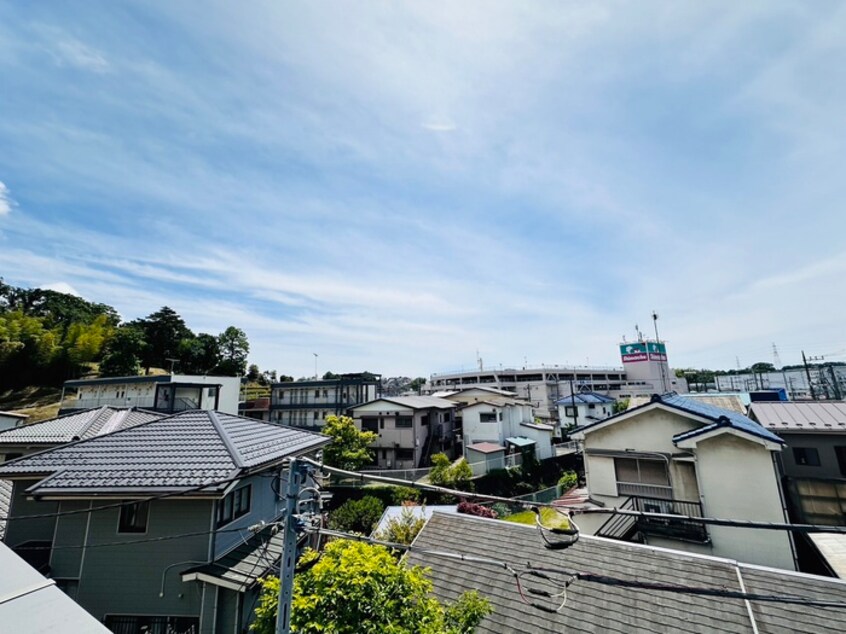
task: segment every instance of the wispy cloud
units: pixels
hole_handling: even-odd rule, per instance
[[[8,187],[0,180],[0,216],[9,214],[12,208],[12,202],[9,191]]]
[[[256,363],[295,374],[308,372],[314,350],[335,369],[425,373],[472,363],[478,348],[488,364],[617,362],[614,343],[636,323],[658,308],[674,364],[728,366],[736,355],[765,355],[773,340],[788,351],[811,321],[820,340],[842,338],[833,284],[841,274],[845,186],[837,169],[846,153],[841,112],[846,104],[846,47],[836,36],[846,24],[843,9],[764,1],[733,7],[656,2],[648,13],[628,4],[468,2],[389,3],[343,11],[308,2],[267,2],[250,12],[212,1],[200,22],[187,5],[134,7],[132,18],[119,6],[59,10],[46,28],[43,12],[27,5],[0,7],[0,46],[14,52],[1,60],[9,97],[0,102],[0,172],[14,187],[15,201],[0,189],[0,270],[13,284],[67,284],[84,296],[111,303],[130,319],[169,303],[196,328],[216,332],[233,322],[248,330]]]

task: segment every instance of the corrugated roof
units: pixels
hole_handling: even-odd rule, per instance
[[[746,592],[797,596],[823,600],[846,601],[846,583],[839,580],[741,564],[732,561],[587,536],[565,550],[548,550],[534,527],[464,515],[446,515],[435,513],[413,543],[422,549],[445,550],[507,562],[516,569],[525,569],[526,564],[560,570],[562,583],[549,584],[538,578],[523,577],[524,588],[538,588],[556,593],[561,592],[567,571],[586,572],[629,580],[711,588],[718,590],[744,591],[737,576],[740,569]],[[411,551],[407,557],[410,564],[429,567],[436,597],[452,602],[464,591],[476,590],[491,602],[493,610],[474,631],[478,634],[500,634],[504,632],[531,632],[541,634],[580,632],[623,634],[685,631],[724,634],[747,634],[754,631],[746,603],[741,599],[689,595],[611,586],[576,579],[567,589],[567,601],[561,612],[555,612],[562,599],[555,601],[529,594],[532,600],[552,607],[548,613],[521,602],[513,574],[503,568]],[[751,601],[749,605],[759,632],[834,632],[846,630],[846,610],[805,607],[791,604]]]
[[[0,621],[3,632],[15,632],[21,634],[55,632],[72,632],[76,634],[109,634],[109,630],[70,598],[56,586],[54,581],[46,579],[4,544],[0,543]]]
[[[161,418],[163,414],[132,408],[125,408],[109,406],[103,406],[82,411],[56,418],[0,432],[0,446],[7,445],[45,444],[52,445],[64,444],[76,440],[89,438],[127,428]]]
[[[218,412],[200,411],[188,411],[91,439],[81,441],[15,460],[0,466],[0,476],[11,477],[32,474],[51,474],[30,490],[37,494],[102,493],[106,492],[129,493],[158,492],[186,489],[233,477],[242,471],[316,449],[328,443],[329,437],[275,424]]]
[[[750,415],[762,425],[773,432],[788,431],[819,433],[846,432],[846,403],[839,401],[817,402],[758,402],[751,404]]]
[[[492,453],[500,451],[505,451],[505,447],[489,442],[480,442],[465,447],[481,453]]]

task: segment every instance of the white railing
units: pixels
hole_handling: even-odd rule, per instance
[[[107,397],[101,397],[99,398],[73,399],[67,399],[61,403],[61,409],[90,409],[105,406],[152,408],[154,405],[154,397],[127,397],[123,398]]]
[[[617,482],[618,495],[623,496],[634,496],[654,498],[670,500],[673,499],[673,490],[671,486],[657,485],[652,485],[637,483]]]

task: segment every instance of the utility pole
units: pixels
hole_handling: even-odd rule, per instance
[[[282,557],[280,561],[280,570],[279,574],[280,584],[276,629],[276,634],[290,634],[290,621],[294,576],[297,557],[297,544],[300,526],[299,520],[296,516],[300,489],[304,484],[308,466],[293,457],[290,461],[286,499],[286,508],[284,520],[284,536]]]
[[[803,350],[802,355],[803,363],[805,370],[808,382],[810,392],[812,400],[817,400],[816,397],[811,378],[810,370],[808,365],[808,361]]]
[[[669,390],[668,379],[666,375],[667,373],[665,367],[666,361],[660,361],[660,366],[659,364],[662,386],[662,393],[666,394]],[[660,341],[657,323],[658,319],[658,315],[656,311],[653,311],[652,316],[654,324],[654,328],[656,341],[656,351],[660,358],[661,354],[660,349]],[[647,344],[647,359],[649,359],[648,342]]]
[[[314,373],[315,380],[318,380],[318,355],[317,353],[313,353],[315,366],[315,375]]]
[[[834,396],[836,400],[842,400],[842,393],[840,388],[839,379],[836,373],[833,365],[829,365],[829,368],[833,384]]]

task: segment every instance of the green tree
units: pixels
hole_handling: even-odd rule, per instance
[[[250,364],[247,372],[245,377],[248,382],[253,383],[259,383],[262,377],[260,369],[257,364]]]
[[[469,634],[491,610],[489,603],[476,592],[465,593],[453,604],[444,605],[431,595],[432,584],[422,567],[400,564],[387,548],[346,540],[336,540],[328,544],[320,555],[313,551],[307,551],[300,560],[300,564],[314,564],[306,571],[295,576],[291,618],[292,632],[305,634]],[[259,634],[272,634],[275,626],[278,584],[273,578],[263,581],[263,593],[251,629]]]
[[[116,376],[131,376],[138,375],[141,370],[141,362],[146,346],[141,330],[133,326],[119,327],[106,346],[104,357],[100,365],[100,374],[105,377]]]
[[[416,515],[413,510],[415,505],[404,505],[401,512],[400,516],[391,519],[387,522],[387,526],[376,534],[377,539],[401,544],[410,545],[419,532],[426,523],[425,517]]]
[[[137,328],[142,332],[146,344],[141,361],[147,372],[153,367],[170,368],[170,359],[179,359],[180,343],[185,339],[191,339],[195,336],[186,325],[182,317],[171,308],[165,306],[143,319],[135,321],[128,324]]]
[[[427,382],[426,378],[422,377],[418,377],[413,379],[410,384],[410,388],[419,394],[421,387]]]
[[[332,438],[332,442],[323,449],[323,458],[326,465],[352,471],[357,470],[372,460],[372,454],[368,445],[376,440],[378,436],[376,433],[367,431],[358,431],[351,417],[330,415],[326,419],[326,424],[321,431]]]
[[[383,514],[385,506],[381,500],[373,496],[366,496],[358,500],[349,500],[329,514],[329,528],[346,532],[354,532],[369,535]]]
[[[218,374],[229,376],[241,376],[245,374],[247,365],[247,359],[249,352],[249,344],[248,339],[244,331],[231,325],[222,333],[218,336],[218,345],[220,352],[220,361],[215,371]]]
[[[200,333],[194,337],[185,338],[180,341],[177,356],[179,360],[177,368],[180,372],[187,374],[210,374],[215,370],[220,362],[220,351],[217,337],[206,333]]]
[[[429,475],[429,479],[432,484],[460,490],[472,490],[472,469],[464,457],[453,465],[445,454],[441,453],[432,456],[431,460],[432,466]]]

